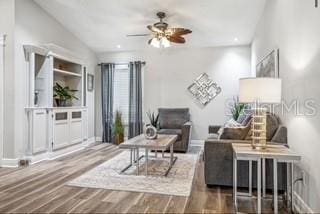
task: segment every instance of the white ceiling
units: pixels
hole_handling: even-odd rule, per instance
[[[147,44],[148,37],[126,37],[127,34],[148,33],[146,26],[153,23],[157,22],[156,12],[163,11],[167,13],[168,17],[165,21],[172,27],[183,27],[191,29],[194,33],[185,36],[187,43],[183,45],[174,45],[185,47],[200,47],[221,46],[250,44],[254,34],[255,28],[264,9],[265,0],[36,0],[34,1],[50,14],[94,51],[98,53],[110,51],[138,50],[150,48]],[[237,43],[234,38],[238,38]],[[121,48],[116,47],[120,44]]]

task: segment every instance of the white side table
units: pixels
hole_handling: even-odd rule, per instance
[[[265,159],[273,159],[274,165],[273,163],[274,195],[274,212],[278,214],[278,195],[277,172],[277,163],[281,162],[285,162],[290,164],[291,172],[291,192],[291,208],[292,210],[293,187],[292,170],[293,172],[293,163],[301,160],[301,156],[300,156],[285,146],[283,145],[268,144],[268,148],[264,150],[258,150],[252,149],[251,144],[238,144],[236,143],[232,144],[233,152],[233,185],[234,203],[237,210],[237,160],[249,160],[249,168],[253,165],[250,164],[251,161],[257,161],[257,213],[261,213],[261,175],[263,175],[263,195],[265,195]],[[249,169],[249,194],[250,194],[252,186],[251,175],[251,169]]]

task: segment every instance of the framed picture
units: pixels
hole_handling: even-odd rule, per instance
[[[94,87],[94,75],[91,74],[87,74],[87,90],[89,91],[93,91]]]
[[[256,77],[261,77],[278,78],[279,76],[279,49],[275,49],[261,60],[256,66]]]

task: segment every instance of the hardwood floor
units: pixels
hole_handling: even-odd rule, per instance
[[[64,185],[69,181],[75,178],[96,166],[113,157],[121,152],[116,146],[105,144],[98,144],[81,151],[62,158],[50,161],[46,161],[26,167],[14,168],[0,168],[0,213],[91,213],[183,213],[231,213],[235,212],[232,202],[232,189],[216,187],[214,188],[207,188],[204,182],[203,171],[203,163],[200,157],[196,172],[192,192],[190,197],[181,197],[155,194],[132,192],[116,191],[76,187]],[[255,201],[247,198],[239,199],[239,204],[238,211],[251,213],[255,211]],[[271,205],[271,200],[263,202],[264,212],[272,212]],[[280,210],[282,213],[286,210]]]

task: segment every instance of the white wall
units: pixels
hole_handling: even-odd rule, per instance
[[[188,49],[167,49],[163,50],[155,49],[139,52],[129,52],[109,53],[98,55],[100,62],[127,62],[135,60],[141,60],[146,61],[144,76],[144,110],[156,110],[160,107],[186,107],[190,108],[193,124],[192,139],[205,139],[208,134],[208,126],[211,124],[222,124],[226,121],[225,106],[225,100],[238,94],[238,79],[242,77],[246,77],[251,74],[250,59],[250,47],[245,46],[240,47],[210,48]],[[222,88],[222,93],[216,97],[213,101],[204,108],[198,105],[193,98],[188,94],[187,88],[198,76],[205,72],[210,75],[215,82]],[[100,114],[101,110],[100,88],[100,82],[97,82],[96,104],[97,110],[97,116],[96,120],[97,124],[96,135],[101,136],[101,118]]]
[[[4,124],[4,104],[4,86],[3,88],[4,82],[4,55],[5,39],[5,35],[1,35],[0,33],[0,165],[2,164],[3,152],[3,142],[4,128],[3,130]]]
[[[4,129],[4,134],[3,138],[6,143],[3,145],[4,155],[5,158],[12,158],[14,155],[14,141],[15,137],[14,132],[14,124],[13,117],[14,113],[13,109],[14,103],[14,89],[13,85],[14,77],[14,43],[15,5],[15,1],[9,0],[0,0],[0,34],[5,34],[6,36],[5,56],[4,81],[4,119],[3,123],[5,124]]]
[[[281,116],[288,129],[288,137],[290,147],[302,155],[302,161],[297,167],[295,174],[296,177],[301,177],[300,169],[306,172],[306,184],[304,187],[300,182],[296,185],[295,190],[309,207],[316,212],[320,212],[320,169],[319,165],[320,161],[320,118],[319,114],[320,88],[320,59],[320,8],[315,9],[313,0],[267,0],[266,7],[263,16],[257,28],[256,34],[252,46],[252,68],[255,68],[255,66],[260,59],[274,48],[279,48],[280,52],[280,76],[283,81],[283,98],[287,103],[296,100],[302,102],[307,99],[312,99],[316,101],[317,115],[313,116],[297,116],[293,113],[286,113]],[[306,212],[311,210],[302,210]]]
[[[26,97],[26,85],[27,73],[23,47],[24,44],[31,44],[38,45],[52,43],[67,49],[73,52],[87,64],[87,72],[94,74],[95,72],[97,60],[94,53],[88,48],[76,37],[72,34],[31,0],[16,0],[15,3],[15,64],[15,81],[10,83],[14,89],[14,112],[11,116],[15,124],[14,128],[15,138],[14,142],[15,146],[12,151],[4,151],[14,157],[20,157],[23,153],[23,146],[26,142],[26,128],[24,124],[25,113],[24,108],[27,102]],[[94,92],[88,92],[87,96],[88,102],[87,100],[89,115],[89,137],[94,137]]]

